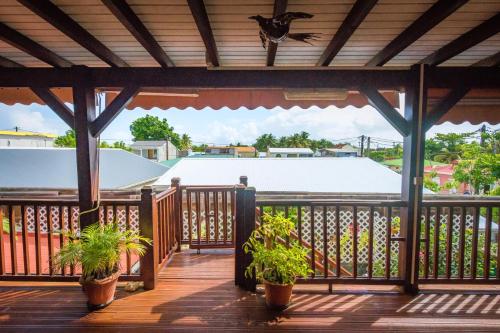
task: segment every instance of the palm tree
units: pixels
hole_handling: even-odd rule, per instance
[[[185,133],[185,134],[182,135],[180,141],[180,147],[178,147],[182,150],[188,150],[192,148],[192,141],[189,135]]]

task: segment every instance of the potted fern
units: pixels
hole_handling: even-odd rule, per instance
[[[81,266],[82,274],[80,280],[83,290],[86,294],[88,299],[87,303],[89,310],[94,310],[106,307],[113,301],[116,288],[117,281],[120,274],[120,266],[121,256],[124,252],[137,254],[140,256],[144,254],[146,249],[144,243],[151,244],[150,240],[130,230],[121,231],[116,223],[103,225],[96,223],[83,229],[79,237],[73,233],[67,233],[70,241],[63,246],[53,259],[54,267],[61,268],[69,265],[74,266]]]
[[[308,250],[296,241],[292,241],[286,242],[294,228],[294,222],[280,214],[273,216],[268,214],[264,214],[263,219],[263,223],[253,231],[247,242],[243,244],[244,252],[252,254],[253,260],[247,268],[245,274],[249,277],[255,276],[257,280],[264,283],[266,304],[269,308],[276,309],[285,309],[290,302],[292,289],[297,277],[305,277],[312,271],[309,267],[308,262]]]

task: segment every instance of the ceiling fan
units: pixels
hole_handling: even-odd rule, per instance
[[[291,21],[298,19],[309,19],[314,16],[311,14],[300,12],[287,12],[271,18],[266,18],[260,15],[251,16],[248,18],[257,21],[260,27],[259,37],[265,50],[268,42],[277,44],[289,38],[312,45],[310,41],[317,40],[319,34],[313,33],[289,33]]]

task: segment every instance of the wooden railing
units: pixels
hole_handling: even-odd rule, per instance
[[[178,211],[175,207],[179,204],[178,197],[178,190],[175,186],[163,192],[156,194],[155,199],[157,207],[156,207],[158,214],[158,226],[157,245],[156,249],[158,252],[158,265],[164,266],[178,246],[176,238],[176,235],[178,227]]]
[[[54,254],[65,244],[70,241],[67,236],[67,232],[79,233],[80,229],[78,218],[79,212],[77,199],[66,199],[49,198],[31,199],[17,195],[14,197],[0,198],[0,220],[3,226],[0,230],[0,280],[77,280],[81,272],[79,267],[71,267],[55,268],[51,259]],[[115,220],[121,229],[139,231],[139,213],[140,199],[106,199],[101,201],[99,212],[99,222],[104,223],[110,223]],[[121,261],[122,280],[140,280],[138,256],[124,254]]]
[[[342,200],[292,200],[288,199],[262,200],[257,199],[256,203],[257,211],[257,223],[262,223],[264,214],[276,215],[280,213],[294,221],[297,232],[291,234],[291,240],[296,240],[310,250],[309,261],[312,272],[309,277],[301,280],[302,283],[380,283],[403,284],[399,272],[399,250],[405,240],[399,233],[400,208],[404,206],[403,201],[393,200],[370,201]]]
[[[235,194],[236,186],[181,186],[182,194],[182,207],[181,211],[182,219],[182,244],[188,244],[190,248],[196,249],[209,248],[229,248],[234,247],[234,225],[236,201]]]
[[[402,210],[405,206],[405,202],[388,197],[375,201],[374,197],[360,196],[362,200],[345,199],[324,194],[319,196],[279,194],[256,195],[255,189],[247,189],[238,196],[244,203],[238,206],[244,210],[236,222],[249,225],[241,227],[240,243],[244,242],[253,229],[263,222],[263,214],[283,214],[295,223],[296,231],[284,242],[297,241],[309,250],[309,262],[312,272],[307,278],[299,279],[300,283],[326,283],[330,285],[338,283],[389,284],[404,285],[405,279],[403,264],[411,261],[415,255],[419,258],[418,273],[420,283],[500,283],[500,238],[499,227],[500,203],[499,198],[455,197],[429,197],[424,200],[419,228],[417,253],[405,253],[406,238],[400,232]],[[252,260],[240,252],[240,262]],[[243,275],[235,278],[243,285],[247,284]],[[253,206],[256,213],[249,213]]]
[[[499,283],[500,279],[500,244],[499,222],[500,202],[496,200],[426,200],[423,204],[419,251],[420,263],[419,277],[421,283]]]

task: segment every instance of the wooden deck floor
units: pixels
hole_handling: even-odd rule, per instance
[[[119,287],[116,301],[106,309],[92,313],[87,313],[84,297],[78,285],[71,283],[40,283],[0,282],[0,332],[194,332],[231,332],[236,331],[261,332],[274,331],[355,332],[359,331],[454,332],[461,331],[500,332],[500,293],[448,292],[441,293],[427,292],[414,297],[388,292],[361,293],[360,290],[347,291],[345,286],[337,286],[338,293],[328,294],[325,286],[310,288],[301,286],[294,296],[293,305],[282,313],[273,313],[265,309],[262,295],[244,292],[235,287],[233,279],[234,260],[232,253],[227,250],[200,254],[188,253],[177,254],[170,265],[161,272],[159,287],[153,291],[128,293]]]

